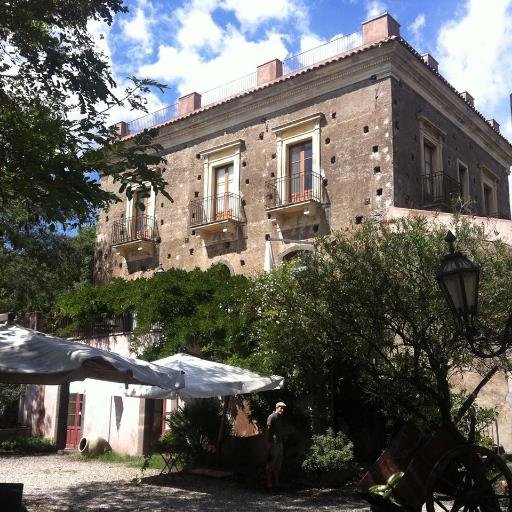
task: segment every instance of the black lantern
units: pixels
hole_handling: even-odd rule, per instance
[[[467,329],[472,329],[474,325],[474,318],[477,314],[478,302],[479,269],[466,257],[459,252],[455,252],[453,244],[456,238],[450,230],[445,239],[450,245],[450,253],[443,257],[440,268],[437,274],[437,280],[447,303],[455,317],[463,321]]]

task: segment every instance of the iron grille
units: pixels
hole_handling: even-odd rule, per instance
[[[158,238],[158,230],[155,219],[156,218],[144,215],[131,217],[113,222],[111,242],[113,246],[134,241],[143,240],[156,241]]]
[[[432,205],[441,204],[449,206],[454,198],[461,195],[460,182],[443,172],[436,172],[438,173],[424,174],[422,176],[422,201],[423,205]]]
[[[301,174],[270,179],[265,182],[265,209],[271,209],[293,204],[308,201],[322,202],[323,194],[323,184],[321,175],[317,173],[299,173]]]
[[[229,219],[237,221],[241,221],[241,200],[239,195],[232,193],[225,193],[227,194],[215,195],[193,200],[189,203],[189,226],[191,227],[204,225],[220,221]]]

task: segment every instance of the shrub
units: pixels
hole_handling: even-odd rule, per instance
[[[353,445],[343,432],[333,433],[332,429],[328,429],[324,435],[314,435],[312,439],[312,443],[308,453],[302,465],[305,470],[312,473],[335,472],[341,472],[351,468],[353,459]]]
[[[0,442],[0,451],[9,452],[34,453],[49,453],[54,452],[57,450],[55,445],[47,439],[41,437],[33,436],[31,437],[19,437],[6,439]]]
[[[205,462],[209,455],[213,454],[220,424],[221,413],[220,402],[215,399],[199,399],[188,403],[182,409],[172,412],[169,417],[168,422],[170,429],[161,436],[154,448],[159,451],[180,451],[186,462]]]

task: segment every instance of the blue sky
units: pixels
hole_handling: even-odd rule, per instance
[[[360,30],[361,22],[384,11],[390,12],[401,25],[401,35],[422,53],[428,51],[439,61],[441,73],[460,91],[466,90],[474,96],[476,107],[488,118],[494,117],[500,124],[502,133],[512,140],[509,95],[512,91],[512,0],[450,0],[423,2],[408,0],[318,0],[309,2],[301,0],[194,0],[190,1],[128,0],[129,13],[117,17],[112,27],[91,23],[91,31],[104,37],[99,43],[111,61],[116,79],[121,87],[126,76],[150,77],[167,84],[169,88],[165,94],[148,95],[148,105],[151,111],[175,102],[179,96],[195,91],[202,93],[214,87],[254,71],[256,66],[277,57],[282,59],[321,44],[336,36]],[[112,121],[133,119],[141,114],[118,111],[112,112]]]

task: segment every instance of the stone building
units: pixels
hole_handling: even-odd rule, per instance
[[[295,251],[311,247],[294,241],[311,241],[316,236],[371,218],[386,219],[394,208],[450,211],[457,197],[465,212],[488,217],[510,218],[509,193],[507,176],[512,160],[512,145],[500,135],[498,123],[479,114],[469,93],[459,93],[438,73],[436,60],[429,54],[419,55],[400,35],[399,24],[387,13],[362,24],[362,30],[285,61],[274,60],[259,66],[254,74],[204,97],[194,92],[179,99],[178,104],[130,123],[118,123],[119,132],[126,140],[145,127],[159,126],[158,143],[162,145],[166,163],[161,168],[174,203],[160,196],[147,198],[144,212],[133,207],[134,200],[119,204],[99,216],[96,273],[99,282],[114,276],[140,276],[159,267],[206,268],[217,262],[225,263],[233,274],[251,274],[262,271],[266,238],[271,240],[274,259],[278,262]],[[104,188],[115,190],[113,183],[104,179]]]
[[[512,243],[508,175],[512,160],[512,145],[499,133],[499,125],[476,110],[471,94],[457,91],[439,74],[436,61],[430,54],[420,55],[400,35],[399,24],[387,13],[362,23],[362,30],[286,60],[262,63],[253,74],[202,95],[194,92],[180,98],[177,104],[132,122],[117,124],[120,136],[127,140],[145,128],[157,126],[165,163],[160,167],[174,202],[154,195],[127,200],[100,214],[97,229],[96,280],[101,283],[117,276],[135,278],[173,267],[206,269],[217,262],[226,265],[232,274],[254,274],[262,271],[266,249],[277,263],[311,247],[315,236],[360,223],[366,218],[385,220],[417,213],[447,219],[454,206],[475,216],[475,222],[491,223],[501,237]],[[87,411],[77,425],[83,433],[107,436],[117,451],[140,452],[147,443],[148,424],[160,425],[163,409],[134,398],[106,397],[101,400],[87,399],[96,421],[87,421]],[[512,420],[508,375],[501,375],[488,384],[485,404],[499,396],[501,443],[512,451]],[[58,405],[49,405],[48,431],[57,432]],[[111,179],[103,179],[103,188],[116,191]],[[138,198],[145,203],[144,211],[133,207]],[[126,335],[114,339],[126,348]],[[75,386],[72,392],[77,396],[85,392]],[[99,422],[102,407],[107,417]],[[28,411],[27,422],[35,421]]]

